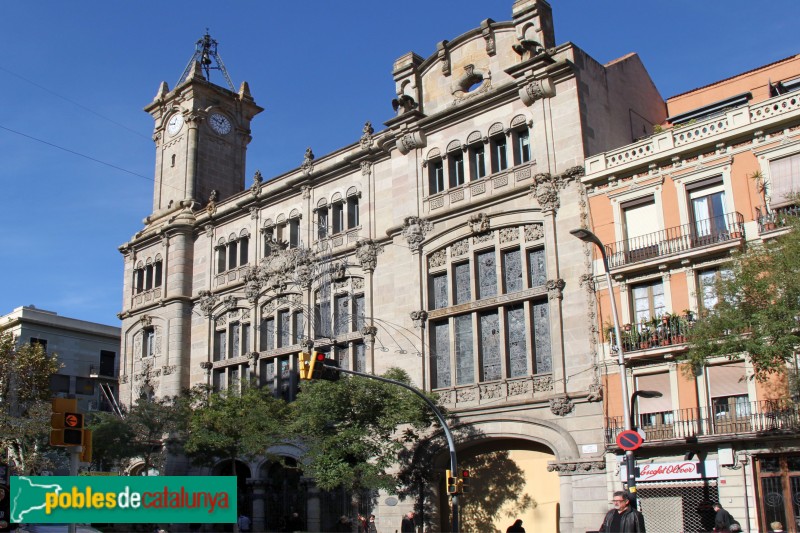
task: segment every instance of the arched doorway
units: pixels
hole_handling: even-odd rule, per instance
[[[238,460],[234,461],[229,460],[225,460],[214,466],[212,470],[212,475],[217,476],[228,476],[235,475],[237,479],[237,517],[240,513],[244,513],[252,518],[252,491],[246,482],[251,476],[250,468],[243,462]],[[226,524],[225,531],[232,531],[233,529],[231,524]]]
[[[497,439],[484,441],[476,445],[458,451],[459,471],[468,470],[470,475],[470,491],[460,498],[461,514],[461,526],[464,531],[503,531],[517,519],[521,519],[526,530],[557,532],[559,527],[559,508],[560,480],[557,472],[547,472],[548,461],[556,459],[554,453],[547,447],[538,443],[516,439]],[[450,501],[446,490],[444,476],[439,476],[439,520],[440,531],[450,531]],[[436,461],[444,469],[448,468],[447,459]]]
[[[306,503],[307,499],[305,483],[301,483],[301,473],[297,466],[296,460],[286,456],[282,462],[265,462],[260,469],[260,479],[264,481],[264,513],[265,527],[267,531],[286,531],[285,527],[291,521],[293,513],[298,513],[298,517],[304,526],[300,529],[305,530],[307,519]]]

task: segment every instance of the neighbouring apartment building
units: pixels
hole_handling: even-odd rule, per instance
[[[542,0],[517,0],[507,23],[486,19],[477,27],[440,44],[429,58],[409,52],[394,62],[396,93],[387,95],[387,110],[396,109],[380,132],[367,123],[352,123],[353,143],[327,155],[298,154],[299,167],[279,176],[244,175],[251,121],[261,112],[246,82],[238,90],[213,83],[203,64],[192,61],[172,90],[164,82],[145,110],[153,116],[156,163],[153,209],[142,230],[120,247],[125,264],[120,384],[121,403],[130,405],[142,392],[168,396],[200,382],[227,389],[250,379],[291,401],[297,388],[297,354],[312,345],[352,370],[381,373],[394,366],[405,369],[418,387],[438,393],[469,438],[458,443],[460,464],[473,468],[473,494],[466,502],[465,529],[470,528],[470,507],[488,501],[481,476],[503,471],[520,480],[521,492],[488,511],[500,529],[509,520],[501,513],[531,497],[538,505],[516,507],[527,529],[545,531],[595,530],[607,510],[615,461],[606,451],[597,335],[589,326],[596,314],[590,286],[592,261],[568,230],[589,224],[589,202],[581,182],[585,158],[648,135],[668,116],[665,104],[635,53],[602,66],[570,42],[556,45],[550,5]],[[326,529],[350,504],[269,460],[242,461],[242,505],[257,530],[274,528],[283,512],[299,511],[310,531]],[[432,530],[448,530],[448,506],[443,484],[449,457],[444,447],[430,466],[440,496],[418,508],[433,519]],[[381,495],[374,510],[379,530],[393,529],[415,502]],[[170,474],[228,472],[224,464],[202,472],[175,458],[167,469]],[[302,447],[287,445],[273,451],[292,461],[302,458]],[[208,35],[197,44],[212,55],[217,45]]]
[[[587,191],[592,229],[605,245],[622,327],[621,339],[627,362],[629,391],[661,391],[661,398],[639,397],[633,408],[636,425],[644,430],[646,444],[637,452],[640,469],[638,489],[649,532],[711,530],[714,514],[709,505],[716,500],[753,531],[769,531],[771,522],[780,521],[791,533],[800,530],[800,445],[797,407],[783,381],[760,383],[752,379],[752,368],[743,360],[716,359],[694,377],[687,377],[679,361],[686,348],[686,337],[697,315],[716,306],[715,279],[730,274],[731,253],[782,234],[787,217],[798,214],[792,193],[800,190],[800,56],[794,56],[667,99],[668,118],[652,136],[587,158],[582,182]],[[615,438],[623,427],[620,377],[608,342],[598,345],[598,359],[604,362],[606,447],[616,449]],[[596,329],[609,329],[612,319],[602,262],[595,254],[598,309]],[[614,473],[617,485],[626,477],[624,465]]]
[[[47,352],[57,354],[62,367],[51,377],[51,389],[54,396],[77,398],[79,407],[84,411],[113,411],[110,399],[101,391],[101,384],[107,385],[107,390],[117,394],[117,369],[120,344],[120,328],[61,316],[54,312],[36,308],[31,305],[16,308],[11,312],[0,317],[0,332],[13,334],[17,344],[40,344]]]

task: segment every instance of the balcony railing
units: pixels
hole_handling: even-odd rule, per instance
[[[686,343],[688,335],[693,323],[685,317],[676,315],[663,317],[652,322],[635,324],[626,324],[622,329],[621,333],[622,337],[621,342],[624,353],[666,346],[678,345]],[[613,341],[613,330],[610,334]]]
[[[636,417],[635,425],[645,431],[645,442],[708,436],[753,434],[752,435],[782,434],[800,431],[800,406],[795,402],[788,400],[765,400],[752,402],[742,402],[656,413],[641,414]],[[606,444],[614,445],[618,434],[624,430],[624,422],[622,417],[608,417],[606,421]]]
[[[605,246],[609,264],[609,268],[618,268],[629,264],[681,253],[697,248],[733,240],[738,240],[744,238],[744,222],[743,215],[738,212],[731,212],[723,215],[678,226],[611,244]]]
[[[761,208],[756,208],[756,216],[760,234],[787,226],[790,219],[800,216],[800,206],[791,205],[773,209],[772,211],[762,213]]]

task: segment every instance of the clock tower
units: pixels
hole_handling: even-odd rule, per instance
[[[253,101],[247,82],[243,82],[236,93],[217,52],[217,42],[207,34],[196,43],[196,49],[176,87],[171,92],[166,83],[162,81],[155,99],[144,109],[154,117],[155,125],[153,138],[156,144],[156,160],[153,214],[193,201],[205,205],[215,190],[217,202],[244,190],[246,149],[250,139],[250,122],[255,115],[264,110]],[[210,82],[210,70],[220,70],[228,84],[226,88]]]

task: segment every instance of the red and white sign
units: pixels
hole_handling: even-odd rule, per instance
[[[638,463],[639,474],[636,478],[637,482],[683,480],[714,478],[718,477],[717,461],[681,461],[679,462],[657,463]],[[621,481],[627,481],[627,465],[623,463],[620,469]]]

